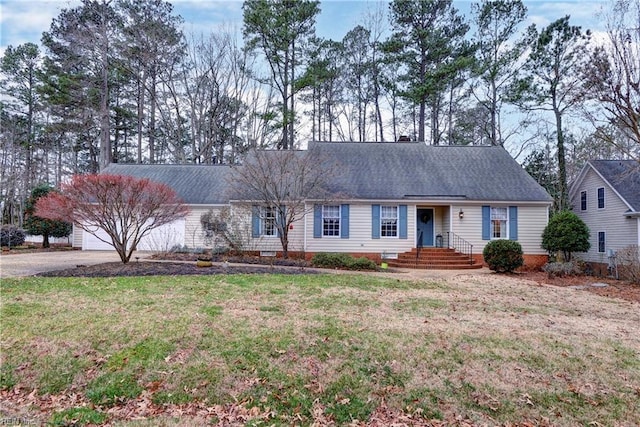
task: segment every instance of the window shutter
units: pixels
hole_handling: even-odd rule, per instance
[[[345,239],[349,239],[349,204],[342,204],[341,207],[340,231],[341,238]]]
[[[276,210],[276,225],[277,223],[276,232],[276,238],[281,236],[280,230],[284,231],[286,235],[287,219],[287,210],[286,205],[278,206]]]
[[[407,205],[400,205],[399,208],[399,238],[402,239],[407,239]]]
[[[314,205],[314,214],[313,219],[314,217],[313,230],[313,237],[316,238],[321,238],[322,236],[322,205],[316,205],[318,204]]]
[[[518,240],[518,210],[517,206],[509,206],[509,240]]]
[[[490,206],[482,206],[482,239],[485,240],[490,240],[490,227],[491,211]]]
[[[253,206],[252,209],[252,237],[255,238],[260,237],[260,222],[259,207],[257,206]]]
[[[375,239],[379,239],[380,237],[380,206],[379,204],[376,204],[372,205],[372,238]]]

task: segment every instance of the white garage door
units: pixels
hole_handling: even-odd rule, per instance
[[[153,251],[167,251],[177,245],[184,245],[185,239],[185,220],[181,219],[157,228],[153,230],[141,240],[137,248],[138,250]],[[103,242],[94,235],[83,230],[83,241],[82,246],[83,250],[115,250],[111,244]],[[106,232],[98,228],[97,235],[107,242],[111,241]]]

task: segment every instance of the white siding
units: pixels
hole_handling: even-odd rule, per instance
[[[474,253],[481,253],[487,241],[482,240],[482,214],[480,205],[436,206],[424,203],[407,204],[407,235],[407,239],[393,238],[372,238],[372,204],[368,202],[349,203],[349,238],[331,237],[313,238],[313,205],[308,205],[305,217],[295,222],[289,232],[289,251],[364,253],[400,253],[409,251],[416,246],[416,212],[418,208],[434,208],[434,236],[442,234],[446,246],[447,231],[451,230],[474,245]],[[546,205],[526,205],[518,207],[518,237],[525,254],[542,255],[547,254],[541,247],[541,236],[548,219]],[[249,238],[248,250],[272,251],[281,251],[280,239],[276,237]],[[244,222],[248,235],[251,236],[251,216],[246,213],[242,214],[240,208],[236,207],[234,217]],[[458,215],[461,208],[465,217],[461,220]],[[406,204],[400,202],[393,205]],[[512,203],[504,206],[516,205]]]
[[[211,210],[213,210],[214,214],[219,214],[223,207],[221,206],[192,206],[190,212],[185,219],[185,229],[184,244],[190,248],[210,248],[213,246],[212,242],[206,242],[205,235],[200,220],[201,216]]]
[[[84,246],[82,245],[83,239],[83,230],[78,226],[74,223],[73,225],[72,236],[72,247],[77,248],[81,248]]]
[[[453,217],[453,232],[473,245],[473,252],[477,254],[481,254],[485,246],[490,240],[482,240],[482,205],[497,206],[505,207],[512,206],[518,206],[518,241],[521,245],[524,253],[530,255],[545,255],[546,251],[541,247],[542,235],[548,220],[547,205],[519,205],[516,203],[484,203],[481,205],[455,205],[452,207]],[[460,219],[457,215],[461,208],[464,213],[464,218]]]
[[[350,204],[349,214],[350,218],[349,225],[349,238],[329,237],[313,238],[313,212],[307,216],[307,225],[306,236],[308,252],[337,252],[360,253],[399,253],[410,251],[415,245],[416,235],[415,231],[416,217],[416,205],[408,205],[407,214],[407,239],[381,237],[377,239],[372,238],[372,204]],[[394,206],[401,203],[393,203]]]
[[[576,254],[586,261],[604,263],[608,262],[606,250],[611,249],[616,251],[630,245],[638,244],[639,240],[638,219],[625,217],[624,214],[629,208],[612,189],[593,169],[589,168],[586,172],[583,179],[573,191],[574,195],[570,202],[574,212],[583,220],[590,230],[590,239],[591,247],[588,252]],[[597,203],[597,188],[605,188],[605,209],[599,209]],[[604,253],[598,253],[598,232],[606,232],[606,244]],[[580,194],[583,190],[587,192],[587,210],[582,212],[580,202]]]

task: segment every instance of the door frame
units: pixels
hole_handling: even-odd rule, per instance
[[[416,241],[415,243],[416,247],[433,247],[435,244],[435,208],[431,207],[416,207]],[[423,235],[423,240],[421,246],[419,241],[421,229],[427,228],[426,222],[421,224],[422,220],[422,215],[425,215],[422,211],[431,211],[431,226],[430,241],[426,241]]]

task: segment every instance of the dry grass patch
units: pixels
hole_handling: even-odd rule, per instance
[[[2,281],[2,305],[0,407],[8,414],[16,413],[46,422],[79,413],[87,419],[105,419],[113,425],[146,425],[135,418],[146,417],[156,424],[221,423],[225,425],[358,423],[380,425],[395,421],[413,425],[452,424],[488,425],[530,422],[536,425],[640,425],[640,337],[637,332],[640,316],[638,304],[555,287],[533,286],[518,279],[493,275],[462,275],[446,281],[410,281],[364,275],[309,275],[305,276],[253,275],[87,279],[18,279]],[[94,413],[79,410],[92,405]]]

